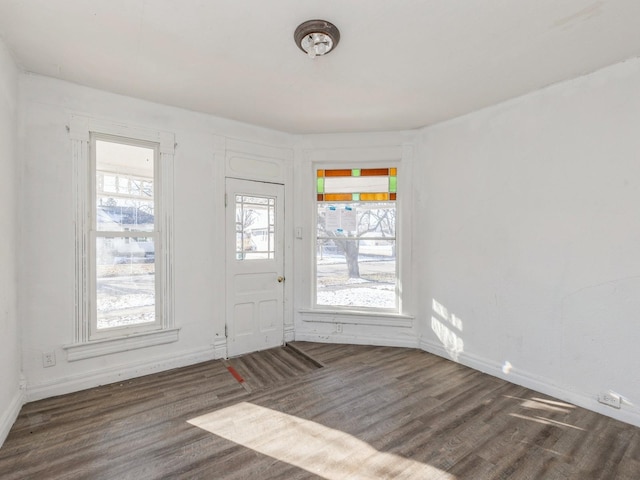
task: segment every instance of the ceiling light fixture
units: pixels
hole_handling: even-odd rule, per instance
[[[294,38],[297,46],[311,58],[324,55],[328,53],[336,47],[340,39],[340,31],[331,23],[324,20],[309,20],[299,25],[294,32]]]

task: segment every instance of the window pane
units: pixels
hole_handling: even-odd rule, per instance
[[[275,199],[270,197],[263,197],[236,195],[236,260],[274,259],[275,255]]]
[[[396,283],[397,279],[396,256],[396,202],[363,202],[335,203],[318,202],[317,227],[316,305],[327,306],[397,309]]]
[[[324,191],[327,193],[346,193],[350,192],[354,193],[365,192],[384,192],[388,191],[389,183],[388,177],[374,176],[369,177],[326,177],[324,185]]]
[[[98,231],[144,231],[149,232],[154,230],[154,205],[153,200],[149,201],[124,199],[98,195],[97,199],[96,220],[96,226]]]
[[[335,203],[319,202],[318,207],[317,222],[317,237],[323,237],[339,235],[345,235],[353,237],[375,237],[395,239],[396,231],[396,202],[363,202]]]
[[[117,237],[113,238],[97,237],[96,242],[96,292],[97,326],[98,330],[117,327],[150,323],[156,321],[155,296],[155,245],[152,238],[142,237]]]
[[[153,231],[155,222],[154,213],[154,149],[146,147],[129,145],[101,140],[96,140],[96,230],[101,231]]]
[[[317,265],[317,305],[393,309],[397,308],[396,301],[396,268],[395,241],[391,240],[380,241],[344,239],[318,240]]]

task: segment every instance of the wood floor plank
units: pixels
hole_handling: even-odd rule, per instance
[[[272,349],[228,360],[252,388],[249,394],[219,360],[120,382],[25,405],[0,452],[0,476],[3,480],[40,479],[250,479],[333,479],[390,478],[459,480],[510,479],[640,479],[640,429],[492,377],[417,349],[294,342],[295,348]],[[297,353],[300,348],[312,359]]]

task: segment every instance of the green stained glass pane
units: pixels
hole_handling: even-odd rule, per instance
[[[317,193],[324,193],[324,179],[323,177],[319,177],[318,179],[317,177]]]
[[[352,196],[352,200],[355,201],[359,201],[360,199],[360,194],[358,193],[353,193]]]
[[[353,177],[357,177],[361,176],[361,169],[352,169],[352,175]]]
[[[397,193],[397,177],[393,176],[392,176],[390,177],[389,178],[389,192],[393,193]]]

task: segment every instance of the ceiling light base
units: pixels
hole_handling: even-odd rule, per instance
[[[294,39],[297,46],[311,58],[324,55],[335,49],[340,39],[340,31],[331,23],[324,20],[309,20],[299,25],[294,32]]]

